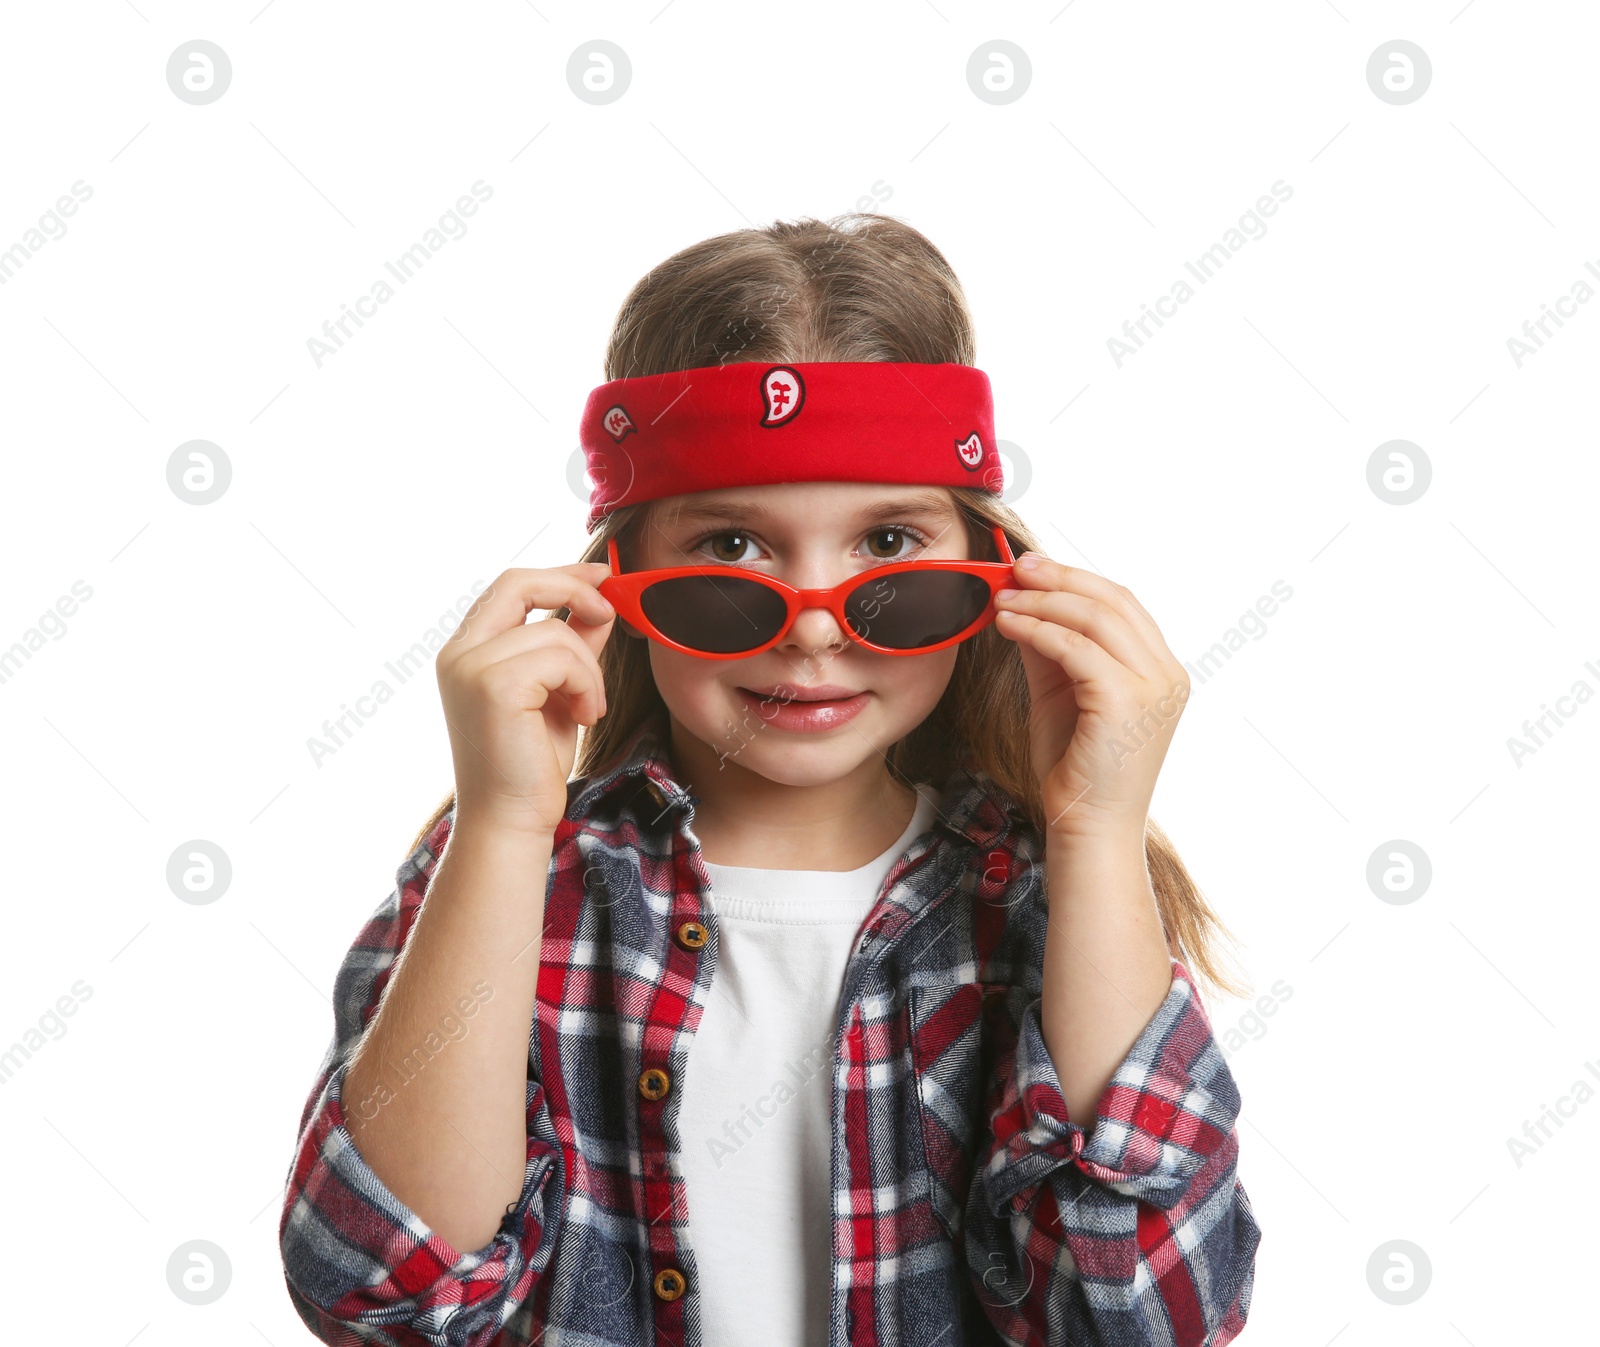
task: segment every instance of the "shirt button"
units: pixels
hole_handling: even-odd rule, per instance
[[[661,786],[654,779],[646,777],[644,783],[646,791],[654,802],[658,809],[664,809],[667,803],[667,797]]]
[[[638,1081],[639,1092],[647,1099],[658,1100],[666,1095],[670,1087],[670,1079],[666,1071],[658,1067],[647,1068],[640,1075]]]
[[[678,941],[682,947],[689,949],[699,949],[707,943],[708,933],[706,927],[697,921],[689,920],[678,925],[676,933]]]
[[[677,1268],[667,1267],[658,1272],[653,1279],[654,1292],[660,1299],[668,1301],[676,1300],[685,1292],[687,1284],[683,1275]]]

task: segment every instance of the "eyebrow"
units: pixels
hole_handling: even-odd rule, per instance
[[[876,502],[857,511],[855,517],[860,521],[897,516],[935,516],[948,521],[956,516],[949,498],[934,492],[925,492]],[[672,516],[672,522],[714,519],[764,521],[770,519],[773,513],[767,506],[735,500],[686,506]]]

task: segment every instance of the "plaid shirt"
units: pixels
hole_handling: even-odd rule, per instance
[[[832,1084],[832,1272],[829,1347],[969,1347],[976,1344],[1219,1347],[1239,1334],[1248,1312],[1260,1232],[1236,1173],[1239,1094],[1187,969],[1173,959],[1171,989],[1112,1077],[1088,1129],[1070,1119],[1039,1021],[1046,909],[1041,838],[987,774],[958,770],[941,793],[937,821],[897,858],[859,932],[842,985]],[[335,1034],[306,1105],[279,1228],[290,1298],[323,1343],[505,1347],[545,1344],[700,1347],[703,1338],[677,1121],[679,1092],[718,962],[717,924],[692,823],[695,798],[676,781],[652,719],[608,770],[572,782],[551,860],[526,1093],[528,1142],[523,1188],[488,1245],[462,1254],[389,1193],[355,1148],[340,1093],[348,1064],[416,917],[454,818],[447,812],[399,868],[396,884],[351,947],[336,980]]]

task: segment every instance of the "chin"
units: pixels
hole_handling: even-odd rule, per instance
[[[724,772],[741,770],[775,784],[798,789],[816,788],[840,781],[859,768],[867,756],[878,756],[857,738],[852,746],[840,744],[816,746],[804,752],[788,751],[782,746],[758,754],[754,745],[749,745],[741,752],[729,755],[723,762]]]

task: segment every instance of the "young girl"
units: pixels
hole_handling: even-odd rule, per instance
[[[1146,809],[1189,686],[1150,615],[1123,586],[1050,560],[1001,497],[991,403],[960,287],[938,250],[902,222],[864,215],[739,231],[686,249],[641,279],[623,306],[581,428],[594,492],[584,561],[501,574],[436,659],[457,787],[427,824],[337,976],[335,1034],[306,1107],[279,1231],[289,1293],[306,1324],[327,1344],[803,1345],[1224,1344],[1245,1324],[1260,1233],[1236,1171],[1239,1098],[1189,969],[1236,993],[1214,961],[1215,919]]]

